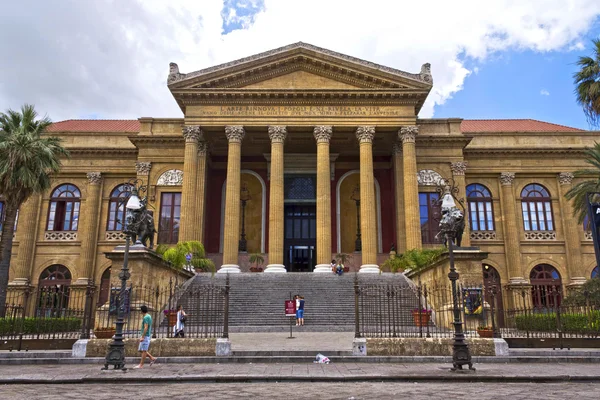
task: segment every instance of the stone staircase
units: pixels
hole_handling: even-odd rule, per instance
[[[297,294],[305,296],[305,327],[293,326],[294,331],[319,332],[353,332],[355,315],[354,298],[354,274],[347,273],[342,276],[331,274],[299,273],[276,274],[254,273],[230,274],[229,332],[272,332],[289,330],[290,320],[284,313],[284,301]],[[393,283],[397,285],[409,286],[409,281],[401,274],[365,274],[359,275],[360,284],[373,283]],[[205,285],[212,282],[218,285],[224,285],[226,276],[222,275],[198,274],[188,287],[188,292],[201,285]],[[188,293],[185,293],[179,301],[186,307]],[[405,322],[412,324],[410,309],[404,313],[409,319]],[[191,323],[194,318],[188,318]]]

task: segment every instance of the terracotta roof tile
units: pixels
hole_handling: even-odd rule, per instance
[[[66,120],[53,123],[48,130],[50,132],[130,132],[132,133],[139,132],[140,128],[140,124],[138,120]]]
[[[584,132],[584,130],[566,126],[551,123],[530,119],[492,119],[490,120],[463,120],[461,124],[461,130],[466,133],[471,132]]]

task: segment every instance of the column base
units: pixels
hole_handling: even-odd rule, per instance
[[[264,271],[264,273],[287,273],[287,270],[286,270],[284,265],[280,264],[269,264]]]
[[[333,273],[332,270],[332,268],[330,264],[317,264],[314,269],[313,272],[314,273]]]
[[[524,285],[529,285],[530,283],[529,281],[522,277],[511,277],[509,280],[509,285],[517,285],[515,286]]]
[[[218,274],[235,273],[241,273],[240,268],[238,265],[234,264],[223,264],[217,272]]]
[[[572,288],[578,288],[584,285],[587,281],[588,280],[584,277],[572,277],[571,280],[567,286],[567,287]]]
[[[14,287],[28,286],[29,284],[29,280],[26,278],[15,278],[13,281],[8,284],[8,286],[16,286]]]
[[[378,265],[374,264],[362,264],[360,268],[359,273],[380,273],[380,269]]]

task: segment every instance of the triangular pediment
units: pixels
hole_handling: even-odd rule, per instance
[[[168,80],[168,86],[173,91],[191,89],[293,89],[297,90],[332,89],[405,89],[423,91],[429,91],[433,85],[429,65],[425,63],[420,73],[414,74],[387,67],[300,42],[249,57],[186,74],[180,73],[177,65],[172,63]]]

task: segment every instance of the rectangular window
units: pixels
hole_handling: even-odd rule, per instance
[[[422,244],[442,243],[442,240],[435,238],[439,231],[439,223],[441,215],[441,211],[440,204],[438,204],[439,197],[438,193],[426,193],[419,193],[419,203]]]
[[[176,244],[178,241],[178,237],[180,222],[181,200],[181,192],[175,192],[171,193],[161,193],[161,200],[158,237],[158,243],[163,244]]]

